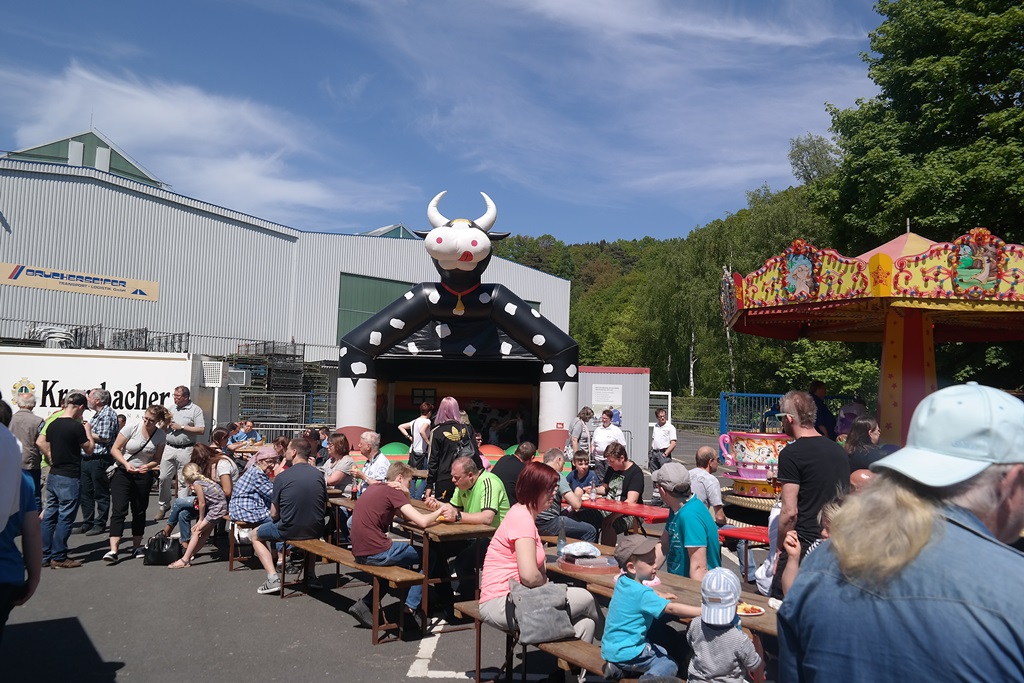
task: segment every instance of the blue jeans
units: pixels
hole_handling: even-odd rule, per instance
[[[408,569],[420,564],[421,560],[419,551],[409,543],[400,542],[392,544],[388,550],[374,555],[355,558],[359,563],[374,566],[398,566]],[[409,588],[405,603],[408,608],[414,611],[418,609],[422,600],[422,584],[417,583]],[[372,590],[362,599],[369,607],[372,602]]]
[[[180,535],[180,542],[187,543],[191,537],[192,522],[198,519],[198,512],[195,508],[194,503],[192,498],[176,498],[173,502],[167,520],[167,524],[173,527],[176,523],[179,527]]]
[[[80,483],[79,479],[51,473],[47,477],[47,506],[42,521],[43,562],[67,560],[68,541],[79,506],[79,493]]]
[[[746,581],[751,582],[756,581],[755,572],[758,565],[755,561],[752,550],[748,549],[746,540],[740,539],[737,542],[737,554],[740,565],[740,570],[742,571],[744,554],[746,556],[746,568],[747,574]],[[719,528],[726,529],[737,528],[733,525],[726,524]]]
[[[537,526],[539,533],[547,535],[559,535],[560,524],[564,525],[565,533],[567,537],[581,540],[592,543],[597,543],[599,535],[599,530],[589,523],[575,519],[567,515],[563,514],[553,519],[542,522]]]
[[[659,645],[647,643],[639,656],[625,662],[615,662],[616,665],[627,673],[641,673],[640,680],[661,677],[674,677],[678,669],[677,665],[668,655],[667,651]]]

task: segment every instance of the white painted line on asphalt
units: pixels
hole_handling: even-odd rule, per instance
[[[407,678],[418,678],[460,680],[470,678],[465,671],[430,671],[429,666],[440,637],[439,633],[422,638],[416,656],[407,673]],[[441,619],[437,624],[437,628],[443,628],[447,623]]]
[[[434,634],[429,637],[425,637],[421,639],[419,648],[414,661],[407,672],[407,678],[416,678],[461,680],[472,679],[473,671],[433,671],[428,668],[439,641],[441,634]],[[539,682],[547,680],[549,676],[545,674],[529,674],[525,677],[527,682]],[[445,620],[440,620],[436,623],[438,628],[443,628],[446,624]],[[516,674],[515,679],[522,680],[521,674]]]

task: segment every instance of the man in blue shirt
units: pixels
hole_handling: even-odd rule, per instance
[[[721,553],[717,526],[709,511],[699,499],[692,495],[689,473],[682,464],[674,461],[665,464],[652,475],[653,484],[659,488],[663,502],[671,510],[658,546],[659,560],[666,559],[668,572],[700,581],[706,572],[721,565]]]
[[[262,445],[264,442],[263,438],[255,428],[254,423],[250,420],[245,420],[238,423],[239,430],[229,438],[227,449],[233,452],[239,448],[247,446]]]
[[[780,649],[778,680],[795,681],[961,680],[978,681],[1020,680],[1024,667],[1024,571],[1024,555],[1005,544],[1016,541],[1024,525],[1024,404],[1012,395],[973,383],[945,388],[926,397],[914,412],[905,447],[872,465],[876,479],[847,499],[830,524],[830,540],[808,555],[778,614]]]

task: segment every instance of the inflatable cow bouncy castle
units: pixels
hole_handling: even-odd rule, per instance
[[[466,382],[483,373],[475,371],[481,364],[528,359],[540,361],[538,432],[540,449],[564,446],[567,426],[578,410],[578,347],[574,340],[502,284],[484,283],[481,278],[491,258],[491,242],[508,237],[508,233],[491,232],[498,213],[492,200],[481,191],[487,210],[479,219],[446,219],[437,208],[446,192],[442,191],[428,204],[427,214],[432,230],[414,232],[422,239],[441,281],[416,284],[410,290],[340,340],[337,424],[354,444],[362,431],[376,429],[379,370],[384,358],[414,359],[423,363],[445,361],[452,382]],[[389,376],[388,380],[400,381],[407,378]],[[475,397],[461,396],[460,403]]]

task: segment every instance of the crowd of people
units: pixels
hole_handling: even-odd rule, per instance
[[[44,420],[34,416],[32,394],[17,396],[18,409],[0,431],[0,464],[7,475],[12,455],[22,472],[0,490],[0,628],[13,608],[33,597],[43,568],[70,569],[82,566],[67,547],[81,508],[80,534],[108,533],[110,548],[102,560],[112,565],[142,553],[149,497],[156,491],[162,536],[179,536],[186,550],[170,567],[185,570],[226,517],[243,527],[266,576],[256,591],[263,595],[281,591],[281,541],[339,536],[361,564],[418,568],[423,560],[413,544],[393,543],[388,533],[397,515],[419,529],[441,522],[489,525],[495,530],[490,540],[441,544],[425,571],[436,577],[459,577],[438,584],[442,607],[479,595],[481,620],[505,630],[515,627],[509,601],[510,580],[532,588],[549,582],[541,536],[558,534],[613,546],[621,572],[606,612],[585,589],[567,589],[568,610],[576,637],[590,643],[600,638],[605,677],[671,677],[685,666],[687,681],[762,679],[767,649],[737,629],[742,580],[723,565],[717,530],[725,523],[714,449],[699,449],[693,470],[672,459],[677,437],[660,410],[650,449],[653,491],[670,514],[660,537],[624,533],[632,527],[629,518],[586,508],[582,501],[593,494],[642,503],[645,474],[628,455],[606,409],[593,431],[589,406],[569,426],[568,446],[540,453],[528,440],[490,466],[480,455],[480,439],[453,396],[420,406],[420,416],[404,426],[412,445],[408,462],[392,462],[381,453],[379,433],[364,431],[353,451],[345,434],[318,429],[267,444],[250,422],[215,429],[204,443],[205,417],[184,386],[175,388],[173,409],[152,404],[139,422],[120,423],[105,389],[67,393],[60,411]],[[1024,403],[1003,392],[971,383],[933,392],[916,408],[904,448],[890,454],[879,445],[880,425],[865,411],[838,425],[822,417],[819,392],[792,391],[781,397],[777,418],[790,440],[779,460],[780,503],[772,513],[773,551],[752,576],[757,589],[779,599],[779,639],[767,648],[778,660],[778,680],[874,680],[878,678],[1014,680],[1024,671],[1020,612],[1014,598],[1021,553],[1010,547],[1024,528]],[[701,581],[702,604],[683,604],[656,586],[658,570]],[[350,490],[359,497],[350,517],[328,515],[328,487]],[[1010,582],[1010,591],[987,591],[976,579],[978,566]],[[373,624],[369,594],[348,610],[358,624]],[[419,622],[422,593],[418,586],[407,592],[402,609]],[[665,625],[681,618],[690,620],[683,648]],[[44,501],[39,493],[42,462],[49,462]],[[120,547],[131,512],[131,549]]]

